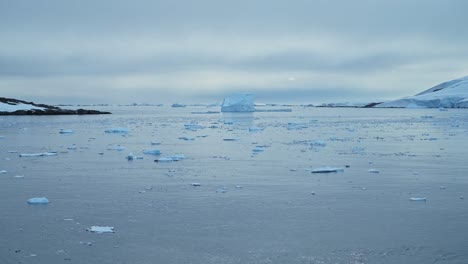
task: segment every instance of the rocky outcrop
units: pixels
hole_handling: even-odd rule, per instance
[[[28,102],[16,99],[0,97],[0,115],[84,115],[107,114],[111,114],[110,112],[106,112],[95,110],[79,109],[75,110],[67,109],[63,109],[59,107],[49,105],[41,104],[37,104],[32,102]],[[1,105],[5,106],[2,109]],[[17,109],[14,108],[18,105]],[[10,110],[4,110],[8,108]]]

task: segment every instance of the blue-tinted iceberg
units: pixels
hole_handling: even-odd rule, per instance
[[[222,113],[223,112],[254,112],[255,110],[254,99],[254,95],[249,93],[245,93],[247,94],[233,94],[229,96],[224,98],[221,108]]]

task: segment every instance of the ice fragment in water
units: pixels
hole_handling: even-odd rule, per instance
[[[97,233],[114,233],[114,227],[104,226],[92,226],[86,230],[92,232]]]
[[[246,94],[233,94],[229,96],[224,98],[221,108],[221,112],[254,112],[255,110],[254,99],[254,95],[252,94],[248,93]]]
[[[134,160],[135,157],[134,157],[133,153],[129,153],[126,158],[128,159],[126,160],[132,161],[130,160]]]
[[[19,157],[31,157],[48,156],[53,156],[57,155],[57,152],[45,152],[43,153],[24,154],[19,154]]]
[[[369,169],[368,172],[371,173],[380,173],[380,171],[376,169]]]
[[[289,122],[287,125],[287,129],[290,130],[301,130],[309,127],[308,126],[308,125],[304,123],[299,123]]]
[[[191,141],[195,140],[195,138],[181,137],[179,137],[179,139],[187,141]]]
[[[110,150],[114,150],[121,151],[125,150],[125,147],[121,146],[122,145],[119,145],[115,146],[111,146],[106,149]]]
[[[249,130],[249,132],[259,132],[264,130],[264,128],[258,127],[250,127]]]
[[[201,184],[197,182],[195,182],[190,185],[194,186],[201,186]]]
[[[72,129],[60,129],[59,133],[62,134],[70,134],[74,133],[74,130]]]
[[[162,143],[158,142],[151,142],[151,145],[159,145]]]
[[[323,167],[312,169],[311,173],[324,173],[339,172],[343,172],[344,170],[343,168],[339,167],[330,167],[326,166],[328,167]]]
[[[129,130],[125,128],[109,128],[111,129],[107,129],[106,128],[105,133],[111,133],[126,134],[130,131]]]
[[[5,170],[0,170],[0,174],[3,174],[8,172]]]
[[[151,150],[144,150],[143,152],[144,154],[155,155],[159,155],[162,153],[158,150],[155,149]]]
[[[414,197],[410,198],[410,201],[424,201],[428,200],[425,198]]]
[[[167,162],[178,161],[182,160],[186,158],[185,155],[181,154],[175,154],[177,155],[173,155],[159,158],[154,161],[157,162]]]
[[[326,146],[326,142],[322,140],[317,140],[313,141],[310,143],[311,147],[324,147]]]
[[[45,197],[35,197],[37,198],[32,198],[27,200],[27,203],[30,204],[48,204],[49,202],[49,200]]]

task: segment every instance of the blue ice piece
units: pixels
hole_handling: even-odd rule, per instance
[[[159,155],[162,153],[158,150],[154,149],[155,150],[144,150],[143,153],[146,154],[155,155]]]
[[[27,203],[30,204],[48,204],[49,202],[49,200],[45,197],[35,197],[37,198],[32,198],[27,200]]]
[[[124,128],[109,128],[111,129],[107,129],[106,128],[105,133],[113,133],[126,134],[130,131],[128,129]]]

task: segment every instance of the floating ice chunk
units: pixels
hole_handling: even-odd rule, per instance
[[[125,150],[125,147],[120,145],[115,145],[117,146],[111,146],[106,149],[111,150],[121,151]]]
[[[144,154],[155,155],[159,155],[162,153],[158,150],[155,149],[151,150],[144,150],[143,152]]]
[[[222,188],[220,188],[215,191],[218,193],[226,193],[227,191],[228,190],[224,187]]]
[[[8,172],[5,170],[0,170],[0,174],[3,174]]]
[[[134,160],[135,157],[134,157],[133,153],[129,153],[126,158],[126,159],[130,161],[133,160]]]
[[[172,107],[176,108],[179,107],[186,107],[186,105],[185,104],[175,103],[171,105],[173,106]]]
[[[72,150],[76,150],[77,148],[76,144],[72,144],[71,146],[67,147],[67,149]]]
[[[9,153],[18,153],[18,151],[6,151]]]
[[[130,131],[128,129],[124,128],[109,128],[111,129],[107,129],[106,128],[105,133],[113,133],[122,134],[126,134]]]
[[[237,141],[240,139],[232,138],[224,138],[223,141]]]
[[[353,154],[362,154],[364,152],[365,148],[363,147],[353,147],[351,151]]]
[[[92,226],[86,230],[92,232],[97,233],[114,233],[114,227],[104,226]]]
[[[249,130],[249,132],[259,132],[264,130],[266,128],[256,127],[250,127]]]
[[[179,161],[185,159],[186,159],[185,155],[181,154],[175,154],[177,155],[173,155],[159,158],[154,161],[157,162],[166,162]]]
[[[22,175],[15,175],[14,178],[24,178],[24,176]]]
[[[311,147],[324,147],[326,146],[326,142],[322,140],[317,140],[313,141],[310,143]]]
[[[197,182],[191,183],[192,186],[196,186],[197,187],[201,186],[201,184]]]
[[[328,167],[324,167],[316,168],[311,170],[312,173],[323,173],[340,172],[344,172],[344,168],[338,167],[330,167],[326,166]]]
[[[290,130],[300,130],[308,128],[308,125],[305,123],[299,123],[289,122],[287,125],[287,129]]]
[[[151,145],[159,145],[162,143],[158,142],[151,142]]]
[[[230,120],[225,120],[222,122],[226,125],[230,125],[234,124],[234,121]]]
[[[73,129],[60,129],[59,133],[62,134],[71,134],[75,132]]]
[[[367,170],[369,173],[380,173],[380,171],[376,169],[371,169]]]
[[[256,146],[252,151],[252,152],[257,153],[264,152],[265,148],[264,150],[264,146]]]
[[[49,200],[45,197],[35,197],[37,198],[32,198],[27,200],[27,203],[30,204],[48,204],[49,202]]]
[[[43,153],[24,154],[19,154],[19,157],[31,157],[48,156],[53,156],[57,155],[57,152],[45,152]]]
[[[221,112],[254,112],[255,110],[254,99],[254,95],[249,93],[245,93],[247,94],[233,94],[229,96],[224,98],[221,108]]]
[[[413,201],[424,201],[424,202],[428,199],[425,198],[413,197],[408,200]]]

